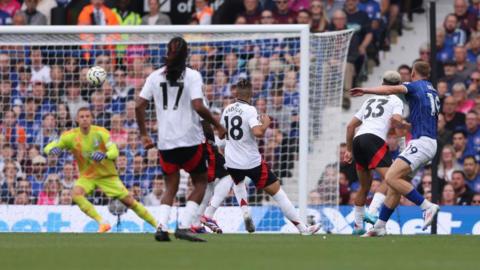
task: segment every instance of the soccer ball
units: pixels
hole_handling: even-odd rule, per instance
[[[89,83],[93,86],[98,87],[102,85],[106,79],[107,74],[105,70],[102,67],[98,66],[93,66],[95,67],[91,67],[88,71],[86,77]]]

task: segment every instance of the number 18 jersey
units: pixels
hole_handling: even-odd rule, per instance
[[[166,78],[165,66],[149,74],[142,90],[139,95],[142,99],[149,100],[153,99],[155,103],[156,114],[158,129],[158,148],[161,150],[169,150],[182,147],[188,147],[198,145],[203,143],[205,139],[199,116],[192,106],[191,101],[197,99],[204,99],[202,88],[203,84],[200,73],[187,67],[182,77],[175,83],[169,83]]]
[[[403,102],[395,95],[382,96],[378,95],[374,95],[366,100],[362,105],[361,109],[355,114],[356,118],[363,122],[355,136],[356,137],[365,133],[373,134],[381,138],[385,141],[390,127],[390,119],[395,114],[402,116],[403,110]]]
[[[225,136],[225,163],[227,168],[245,170],[255,168],[261,164],[261,156],[259,152],[257,143],[251,129],[256,126],[261,125],[256,108],[248,103],[240,100],[227,106],[223,112],[221,119],[221,124],[226,128],[227,132]]]

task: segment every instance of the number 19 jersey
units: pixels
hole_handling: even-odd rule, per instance
[[[361,109],[355,114],[356,118],[363,122],[355,136],[356,137],[365,133],[373,134],[381,138],[385,141],[390,127],[390,119],[395,114],[402,116],[403,108],[403,103],[400,98],[395,95],[382,96],[378,95],[374,95],[366,100],[362,105]]]
[[[182,147],[189,147],[202,144],[205,139],[199,116],[192,106],[191,101],[197,99],[204,99],[202,88],[203,84],[201,74],[193,69],[187,68],[181,78],[175,83],[168,82],[166,78],[166,68],[162,67],[149,75],[142,90],[139,95],[142,99],[149,100],[153,99],[155,103],[156,114],[158,129],[158,148],[161,150],[169,150]]]
[[[261,125],[256,108],[245,102],[240,100],[227,106],[223,112],[221,119],[221,124],[226,128],[227,132],[225,136],[225,154],[226,166],[227,168],[247,170],[257,167],[261,164],[261,157],[256,140],[251,130],[255,126]]]

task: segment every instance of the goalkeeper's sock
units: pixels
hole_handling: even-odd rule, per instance
[[[182,214],[180,218],[180,223],[179,228],[184,229],[190,229],[194,215],[197,213],[199,206],[196,202],[192,201],[187,201],[186,205]]]
[[[211,198],[213,195],[214,185],[213,181],[212,183],[208,183],[205,193],[204,197],[193,219],[192,225],[195,227],[199,227],[203,225],[201,223],[200,220],[200,216],[204,214]]]
[[[155,219],[141,203],[137,201],[135,201],[131,208],[138,216],[147,222],[155,228],[157,227],[157,223]]]
[[[228,195],[232,186],[232,181],[230,177],[231,176],[226,176],[222,178],[221,178],[215,186],[214,192],[212,197],[210,201],[210,203],[205,212],[205,216],[210,218],[214,218],[213,217],[216,211]]]
[[[290,220],[297,228],[300,232],[304,232],[307,229],[305,225],[301,220],[295,208],[282,188],[280,188],[278,192],[274,195],[272,196],[273,198],[277,203],[281,209],[286,218]]]
[[[159,208],[159,222],[158,227],[163,231],[167,231],[168,229],[168,223],[170,215],[171,209],[171,205],[161,204]]]
[[[96,210],[93,204],[88,201],[84,196],[74,196],[72,199],[74,203],[78,205],[78,206],[81,210],[83,212],[88,216],[95,220],[97,223],[102,224],[104,223],[103,219],[100,215]]]
[[[250,216],[250,210],[248,206],[248,195],[245,182],[241,180],[241,182],[235,185],[233,185],[233,189],[235,196],[244,216],[246,215]]]
[[[358,229],[363,229],[363,221],[365,214],[365,210],[364,206],[355,206],[354,209],[354,215],[355,227]]]
[[[378,192],[377,191],[374,195],[372,200],[368,208],[368,213],[374,216],[377,216],[380,208],[381,206],[385,200],[386,196],[382,193]]]

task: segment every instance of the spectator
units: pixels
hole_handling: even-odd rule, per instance
[[[77,82],[73,82],[66,85],[66,95],[64,98],[64,102],[67,103],[67,106],[70,113],[70,118],[72,119],[76,119],[76,115],[79,109],[83,107],[87,107],[90,105],[81,97],[80,92],[81,94],[80,86]]]
[[[20,5],[18,1],[16,0],[0,0],[0,10],[6,13],[11,17],[13,17],[16,12],[20,9]]]
[[[131,100],[126,103],[126,110],[125,114],[124,127],[128,129],[136,129],[138,128],[136,120],[135,111],[135,101]]]
[[[457,205],[470,205],[473,198],[474,193],[473,192],[468,186],[465,182],[465,175],[463,171],[457,170],[459,171],[454,171],[452,175],[452,179],[451,183],[455,192],[456,202]]]
[[[445,118],[443,114],[441,112],[438,116],[437,132],[438,150],[442,149],[444,145],[453,143],[452,142],[452,137],[453,133],[452,131],[445,128],[446,124]]]
[[[373,37],[371,31],[371,21],[368,16],[368,14],[358,9],[358,0],[345,0],[345,12],[347,17],[347,21],[350,26],[351,24],[353,28],[357,30],[356,33],[358,33],[360,38],[361,42],[358,48],[358,53],[359,51],[360,56],[365,57],[367,48],[370,44]],[[357,72],[359,71],[362,64],[363,64],[364,58],[360,59],[357,59],[357,67]]]
[[[111,141],[113,142],[117,145],[119,149],[124,149],[127,143],[128,134],[127,130],[123,127],[123,117],[119,114],[113,114],[111,118],[111,131],[110,129]]]
[[[324,0],[324,8],[327,14],[329,19],[332,19],[334,16],[335,11],[340,10],[342,10],[344,6],[344,1],[342,0]],[[313,0],[312,3],[313,5]]]
[[[130,0],[117,0],[116,3],[116,7],[112,9],[113,13],[116,15],[117,19],[119,25],[140,25],[142,21],[142,20],[139,14],[130,10],[129,11]]]
[[[114,72],[114,77],[115,83],[113,88],[114,90],[112,101],[112,111],[116,113],[120,113],[125,111],[125,106],[126,102],[134,96],[135,88],[131,85],[127,84],[126,75],[126,71],[123,67],[118,67]]]
[[[34,197],[37,197],[39,193],[43,190],[44,180],[45,182],[46,177],[45,173],[46,169],[45,164],[46,166],[46,159],[40,155],[38,155],[32,159],[32,173],[27,176],[27,180],[31,183],[32,189],[32,193]]]
[[[3,120],[1,123],[0,129],[2,130],[2,134],[4,134],[5,141],[10,143],[15,146],[18,144],[26,144],[26,133],[24,127],[18,124],[16,115],[13,110],[8,110],[3,113]]]
[[[151,179],[153,179],[154,175],[148,175],[145,171],[145,166],[143,157],[139,155],[135,155],[133,159],[132,174],[133,176],[129,183],[127,181],[126,186],[131,187],[137,185],[143,190],[148,190],[148,189],[150,185]]]
[[[84,7],[80,13],[78,19],[78,25],[118,25],[119,23],[118,19],[114,12],[104,4],[104,0],[90,0],[90,4]]]
[[[210,25],[212,22],[213,10],[209,5],[208,0],[195,0],[195,11],[193,15],[193,19],[194,18],[198,21],[200,25]]]
[[[34,142],[35,144],[40,146],[41,150],[45,146],[50,142],[58,138],[59,134],[56,128],[56,121],[55,117],[52,113],[48,113],[43,116],[40,130],[37,131]]]
[[[462,82],[466,81],[469,77],[472,72],[475,71],[476,66],[473,63],[467,62],[467,52],[465,47],[463,46],[456,46],[454,49],[454,54],[456,65],[456,75],[461,78]]]
[[[140,184],[141,183],[135,183],[131,186],[130,190],[130,194],[131,193],[134,199],[143,204],[144,204],[143,192],[141,187]]]
[[[400,65],[397,70],[401,77],[401,79],[402,83],[407,82],[411,82],[411,69],[409,65],[403,64],[404,65]]]
[[[240,15],[244,17],[246,21],[247,24],[258,24],[260,21],[261,14],[262,10],[259,4],[259,0],[243,0],[243,3],[245,11],[241,14]],[[238,17],[237,20],[238,22]]]
[[[63,67],[59,65],[55,65],[51,67],[50,72],[51,81],[47,86],[48,91],[48,95],[52,100],[53,101],[57,103],[62,100],[60,99],[65,96],[65,79]]]
[[[454,97],[450,96],[447,96],[444,101],[443,108],[442,106],[444,116],[445,118],[446,124],[445,128],[449,130],[454,131],[465,127],[465,114],[455,111],[457,103]]]
[[[432,179],[431,175],[427,174],[424,174],[421,179],[420,185],[419,185],[417,189],[421,194],[425,194],[426,193],[431,192],[432,188]]]
[[[230,88],[230,84],[228,84],[228,78],[224,70],[218,69],[215,73],[215,75],[213,87],[214,95],[214,99],[220,99],[225,96],[229,96],[231,95]]]
[[[49,174],[43,186],[43,191],[39,192],[37,204],[40,205],[57,205],[59,202],[59,189],[60,191],[59,176],[56,174]]]
[[[273,13],[273,17],[274,17],[276,23],[281,24],[291,24],[295,22],[296,17],[296,13],[293,11],[289,9],[289,5],[288,4],[289,0],[275,0],[275,8]]]
[[[137,129],[128,129],[127,145],[125,149],[125,150],[128,161],[128,164],[132,164],[134,157],[138,155],[142,157],[145,151],[141,142],[139,138],[138,131]]]
[[[27,144],[33,143],[35,139],[35,135],[37,131],[40,127],[41,121],[37,121],[37,116],[40,117],[39,112],[37,115],[37,109],[40,107],[36,103],[34,98],[27,98],[25,104],[24,110],[19,118],[19,124],[25,128],[26,134],[26,140]]]
[[[48,65],[44,65],[43,60],[42,49],[41,51],[40,47],[35,46],[31,48],[30,55],[32,76],[31,79],[34,82],[50,83],[51,81],[51,76],[50,78],[51,71],[49,66]]]
[[[469,100],[470,99],[472,99],[478,96],[480,92],[480,72],[476,71],[474,71],[470,76],[470,83],[467,91]]]
[[[263,10],[261,14],[260,23],[261,24],[274,24],[275,22],[275,20],[273,16],[273,12],[270,10]]]
[[[299,24],[306,24],[310,26],[310,31],[313,32],[320,32],[313,28],[310,11],[306,10],[301,10],[297,12],[296,23]]]
[[[443,188],[441,201],[440,202],[441,205],[444,205],[451,206],[456,204],[455,192],[452,184],[446,184]]]
[[[152,191],[145,196],[144,201],[146,206],[159,206],[161,203],[161,199],[163,195],[165,187],[165,182],[162,176],[156,176],[154,180],[152,182]]]
[[[26,24],[29,25],[47,25],[48,21],[47,22],[47,17],[41,12],[37,10],[38,0],[25,0],[25,2],[24,3],[26,7],[24,11],[18,11],[17,13],[19,12],[24,14],[26,18]]]
[[[454,13],[456,17],[459,24],[459,28],[469,35],[470,32],[475,29],[476,25],[477,17],[477,13],[473,12],[471,12],[468,8],[468,4],[466,0],[455,0],[454,3]]]
[[[69,162],[65,162],[63,166],[62,171],[60,174],[60,179],[61,188],[64,189],[73,189],[76,179],[76,175],[75,168],[72,162],[68,161]]]
[[[26,192],[20,191],[21,192],[16,192],[13,204],[18,205],[27,205],[31,204],[31,202],[30,198]]]
[[[427,43],[425,43],[421,45],[419,49],[419,60],[427,62],[431,61],[430,60],[430,45]]]
[[[95,125],[101,126],[104,127],[109,130],[110,128],[111,111],[110,111],[105,102],[105,96],[103,92],[99,90],[97,90],[92,94],[91,99],[91,112],[92,112]]]
[[[120,153],[116,160],[116,164],[117,170],[118,173],[120,178],[124,184],[130,181],[132,175],[130,170],[128,167],[128,161],[126,156],[125,153]]]
[[[445,63],[454,59],[454,55],[453,48],[452,46],[446,46],[445,40],[446,36],[446,34],[444,28],[438,28],[436,31],[436,40],[437,54],[436,56],[437,60],[441,63]]]
[[[467,143],[471,149],[472,148],[475,153],[480,153],[480,128],[478,122],[478,116],[477,112],[473,111],[471,111],[467,113],[466,118],[466,123]]]
[[[27,25],[27,18],[25,13],[17,11],[13,17],[14,18],[7,17],[3,17],[6,15],[8,16],[8,14],[7,14],[2,11],[0,11],[0,25],[8,25],[10,24],[18,26]]]
[[[158,149],[154,148],[152,148],[147,150],[147,163],[144,172],[148,177],[149,181],[153,180],[157,175],[161,175],[163,174],[161,169],[159,165],[159,161],[158,157],[159,153],[158,154]],[[148,188],[150,187],[145,187]]]
[[[242,78],[245,79],[247,78],[247,74],[245,70],[244,69],[239,67],[238,58],[237,54],[233,51],[225,55],[224,65],[224,69],[226,74],[228,77],[228,82],[231,86],[235,85],[238,81],[238,80]],[[264,14],[265,11],[261,13]]]
[[[320,0],[314,0],[312,1],[311,2],[310,9],[309,9],[311,16],[311,22],[312,26],[311,28],[312,32],[322,32],[326,31],[329,23],[327,14],[322,1]]]
[[[471,190],[476,193],[480,193],[480,172],[479,167],[480,165],[478,165],[476,160],[474,156],[469,156],[464,159],[464,161],[463,166],[465,175],[465,179],[466,183]]]
[[[457,27],[458,23],[457,17],[453,14],[448,14],[445,18],[443,26],[445,31],[445,45],[446,47],[450,47],[452,48],[458,46],[462,46],[466,44],[466,32],[461,29]]]
[[[444,100],[447,95],[450,95],[448,87],[448,83],[444,80],[439,80],[437,83],[437,91],[441,104],[443,104]]]
[[[149,13],[143,16],[142,19],[142,25],[170,25],[171,23],[169,16],[160,12],[160,6],[158,0],[148,0],[149,12]]]
[[[480,206],[480,193],[478,193],[474,195],[472,201],[471,205],[474,206]]]
[[[472,148],[472,146],[468,145],[467,144],[467,139],[466,132],[462,130],[458,130],[453,132],[453,146],[455,150],[455,156],[459,164],[463,164],[464,158],[470,155],[474,155],[475,154]]]
[[[283,83],[284,105],[293,108],[298,112],[300,96],[299,94],[297,80],[297,73],[293,70],[289,70],[285,72],[284,77]]]
[[[452,90],[452,95],[455,100],[456,104],[456,111],[465,114],[474,108],[475,104],[473,100],[467,99],[467,93],[466,88],[464,83],[457,83],[453,85]]]
[[[4,163],[3,169],[2,171],[3,177],[0,177],[0,194],[2,197],[0,200],[1,202],[10,203],[13,198],[15,194],[15,186],[17,178],[17,168],[14,161],[10,159],[6,159]]]
[[[467,61],[471,63],[476,63],[477,59],[480,54],[480,33],[478,32],[472,34],[469,44],[470,45],[468,50],[467,51]]]
[[[59,205],[72,205],[73,202],[72,197],[72,190],[70,189],[62,189],[60,193]]]
[[[57,126],[56,127],[60,134],[61,133],[70,129],[74,126],[69,109],[67,105],[63,103],[60,103],[57,108],[56,118],[56,122]]]
[[[445,145],[442,150],[441,155],[440,163],[439,164],[437,173],[438,177],[442,179],[447,182],[450,182],[452,178],[452,172],[461,169],[461,167],[460,162],[457,161],[457,157],[455,154],[455,148],[451,145]]]
[[[27,197],[29,202],[33,202],[32,193],[31,183],[25,179],[21,178],[17,180],[15,187],[16,193],[25,193]]]

